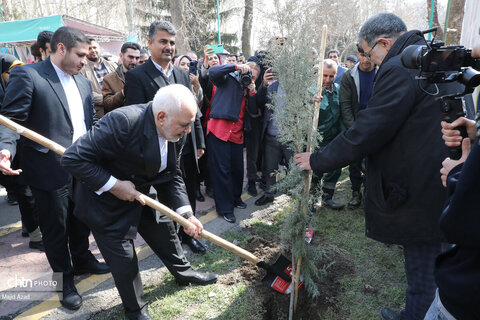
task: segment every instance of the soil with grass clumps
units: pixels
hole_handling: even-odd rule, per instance
[[[320,293],[318,297],[312,298],[304,288],[299,291],[297,311],[295,313],[295,319],[319,319],[328,310],[335,311],[340,285],[339,280],[346,275],[353,274],[353,267],[340,253],[336,252],[319,262],[319,269],[329,266],[325,275],[316,281]],[[278,292],[264,285],[261,281],[267,271],[253,266],[248,261],[243,261],[238,269],[245,282],[249,284],[253,289],[255,298],[261,300],[265,309],[264,318],[266,320],[288,319],[290,300],[290,294],[286,295]],[[245,249],[253,253],[255,256],[264,258],[265,262],[272,263],[279,257],[281,251],[280,238],[278,235],[259,230],[255,226],[250,226],[247,230],[252,236]],[[330,247],[328,243],[317,234],[310,245]]]

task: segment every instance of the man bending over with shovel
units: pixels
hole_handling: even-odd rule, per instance
[[[190,124],[194,121],[197,110],[195,99],[192,94],[185,86],[174,84],[160,89],[150,103],[129,106],[117,109],[104,116],[89,132],[78,139],[64,154],[61,161],[62,166],[83,182],[74,192],[77,205],[75,214],[90,227],[102,254],[110,267],[127,315],[131,319],[151,319],[147,311],[146,303],[141,299],[142,287],[133,240],[138,232],[171,272],[179,284],[195,283],[200,284],[216,283],[217,275],[201,273],[193,270],[184,255],[173,222],[159,223],[162,218],[147,206],[143,207],[144,201],[142,193],[147,194],[152,185],[156,190],[159,201],[173,209],[196,226],[185,230],[188,235],[199,238],[203,225],[193,216],[179,166],[179,159],[185,136],[190,132]]]

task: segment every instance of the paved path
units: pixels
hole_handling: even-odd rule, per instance
[[[0,283],[0,319],[93,319],[95,314],[121,303],[110,273],[105,275],[76,276],[75,280],[77,287],[84,300],[83,306],[78,311],[74,312],[61,307],[57,296],[49,296],[43,301],[11,301],[2,299],[2,288]],[[4,199],[6,194],[5,189],[0,187],[0,279],[13,274],[20,276],[27,272],[51,272],[46,256],[42,252],[30,249],[28,245],[29,239],[21,236],[21,224],[18,206],[9,206]],[[215,211],[213,200],[204,194],[206,202],[197,202],[197,215],[207,230],[216,234],[220,234],[237,226],[240,221],[249,217],[252,212],[256,210],[253,199],[246,193],[241,196],[248,205],[246,210],[236,210],[237,224],[231,224],[218,217]],[[145,286],[160,283],[161,276],[166,269],[139,235],[135,241],[139,258],[142,280]],[[92,235],[90,241],[90,249],[99,260],[103,261]],[[188,256],[190,252],[184,247]]]

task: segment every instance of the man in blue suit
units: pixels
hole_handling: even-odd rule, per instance
[[[78,74],[85,64],[88,51],[88,38],[78,30],[68,27],[61,27],[52,36],[51,45],[52,55],[47,59],[39,63],[18,67],[12,70],[9,83],[6,89],[1,114],[50,139],[65,147],[69,146],[79,137],[90,129],[93,123],[93,98],[91,86],[88,80]],[[23,161],[21,165],[27,182],[31,187],[38,210],[40,227],[43,237],[46,255],[52,270],[63,274],[63,293],[62,306],[74,310],[80,308],[82,300],[75,287],[73,279],[74,274],[93,273],[106,273],[110,271],[106,264],[98,262],[89,250],[88,238],[90,231],[85,225],[73,216],[72,191],[75,187],[75,181],[69,173],[61,167],[59,155],[45,147],[26,139],[23,146]],[[4,175],[19,175],[22,169],[11,169],[10,162],[15,155],[19,134],[0,126],[0,169]]]

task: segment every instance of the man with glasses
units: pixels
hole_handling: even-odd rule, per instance
[[[407,284],[405,309],[399,314],[387,308],[381,310],[382,319],[423,319],[435,295],[436,287],[433,274],[435,258],[442,250],[441,244],[443,239],[437,223],[445,201],[445,190],[438,176],[438,171],[447,154],[447,149],[443,143],[440,125],[442,116],[436,98],[452,92],[452,84],[434,84],[415,79],[419,74],[419,70],[404,68],[399,54],[409,45],[424,45],[425,41],[420,31],[407,31],[405,23],[396,15],[389,13],[380,13],[367,20],[360,30],[359,41],[366,57],[374,64],[379,66],[372,95],[365,109],[359,112],[352,128],[337,136],[327,147],[312,154],[304,153],[295,155],[295,162],[303,169],[312,169],[317,174],[327,172],[367,157],[367,173],[365,206],[366,236],[384,243],[402,245],[404,250]]]

